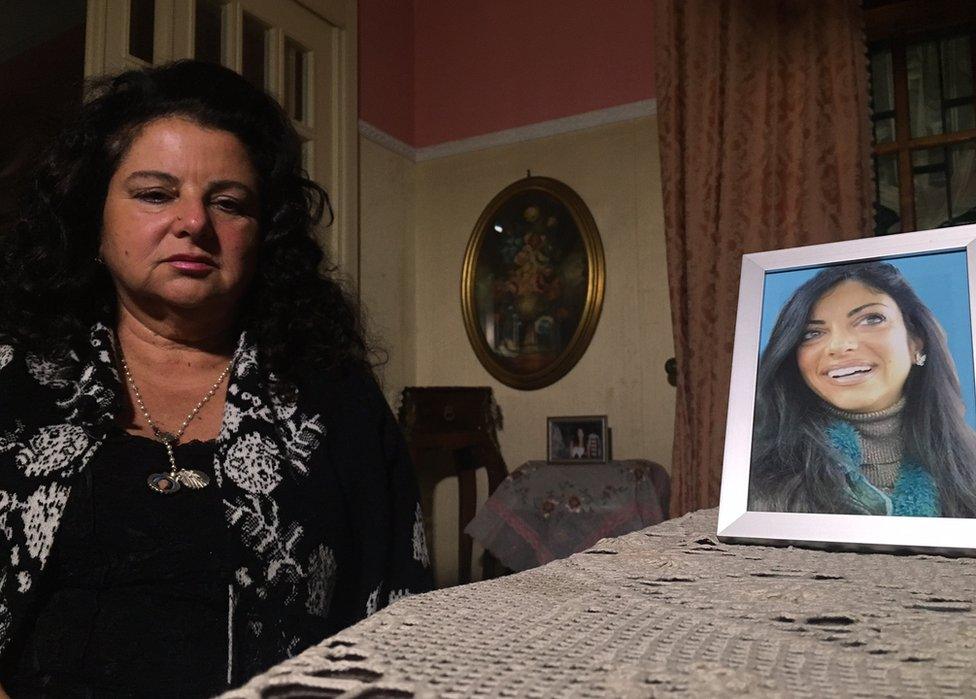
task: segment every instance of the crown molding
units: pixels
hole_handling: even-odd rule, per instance
[[[658,111],[655,98],[640,101],[486,134],[425,147],[417,148],[398,140],[364,120],[359,119],[359,131],[362,136],[414,162],[421,162],[481,150],[544,138],[580,130],[602,126],[654,115]]]
[[[358,123],[359,133],[365,138],[393,152],[414,162],[417,162],[417,149],[401,141],[362,119],[359,119]]]

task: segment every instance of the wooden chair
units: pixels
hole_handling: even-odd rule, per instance
[[[403,389],[398,419],[405,436],[415,468],[419,474],[432,468],[434,459],[447,455],[451,464],[450,475],[456,475],[459,483],[459,512],[458,557],[459,583],[471,582],[472,540],[463,530],[475,515],[477,503],[476,469],[484,468],[487,472],[489,496],[504,481],[508,472],[499,448],[496,429],[501,427],[501,414],[489,387],[408,387]],[[496,574],[496,567],[487,552],[483,569],[484,578]]]

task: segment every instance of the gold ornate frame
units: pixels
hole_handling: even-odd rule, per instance
[[[496,195],[485,208],[474,227],[465,253],[461,281],[461,295],[462,309],[467,335],[480,362],[491,375],[505,385],[522,390],[533,390],[551,385],[568,373],[580,359],[588,346],[596,329],[602,307],[605,281],[605,264],[602,243],[596,224],[588,208],[576,192],[565,184],[552,178],[533,176],[512,183]],[[571,214],[582,239],[587,261],[586,296],[582,314],[570,339],[557,358],[541,369],[532,372],[520,373],[510,370],[497,361],[479,323],[475,294],[477,264],[487,230],[497,213],[515,196],[532,191],[545,193],[559,201]]]

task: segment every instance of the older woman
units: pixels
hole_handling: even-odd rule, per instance
[[[750,510],[918,516],[976,517],[976,435],[965,421],[958,377],[940,324],[895,267],[884,262],[838,265],[823,270],[796,291],[779,314],[759,367],[749,498]]]
[[[196,62],[122,74],[93,88],[81,112],[41,163],[23,218],[0,239],[0,675],[6,690],[27,695],[206,695],[239,682],[407,594],[429,589],[430,572],[415,483],[400,435],[372,375],[357,316],[336,282],[318,272],[323,254],[310,235],[328,200],[300,167],[300,140],[276,102],[229,70]]]

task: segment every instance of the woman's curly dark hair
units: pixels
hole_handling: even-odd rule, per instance
[[[68,124],[38,164],[22,208],[23,214],[0,238],[0,330],[40,353],[66,351],[86,337],[94,321],[114,319],[115,291],[106,268],[96,261],[102,225],[102,212],[109,181],[132,142],[146,124],[166,116],[182,116],[208,128],[230,131],[245,146],[259,179],[261,247],[257,271],[243,302],[240,324],[256,340],[266,366],[284,379],[296,379],[303,371],[334,368],[370,369],[369,354],[357,308],[338,282],[320,271],[324,253],[311,232],[330,206],[326,191],[308,178],[301,164],[301,140],[277,101],[229,69],[196,61],[179,61],[159,67],[130,71],[91,83],[79,114]]]

